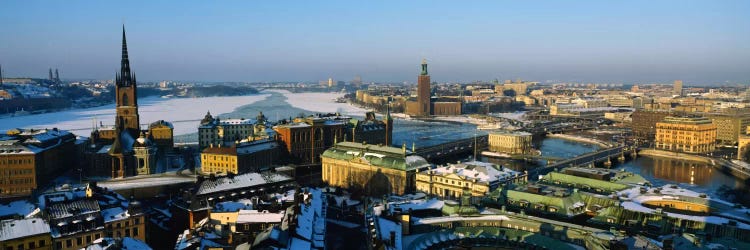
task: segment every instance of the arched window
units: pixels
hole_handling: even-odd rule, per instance
[[[129,102],[127,93],[124,93],[122,96],[122,106],[129,106]]]

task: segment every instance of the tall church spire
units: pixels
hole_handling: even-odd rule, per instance
[[[130,68],[128,55],[125,28],[123,24],[122,37],[122,55],[121,62],[120,81],[116,82],[118,86],[127,86],[136,85],[132,78]]]

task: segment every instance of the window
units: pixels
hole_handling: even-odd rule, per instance
[[[130,229],[125,229],[125,237],[130,237]]]
[[[39,240],[39,245],[40,247],[44,247],[46,244],[45,240]]]
[[[136,225],[138,225],[140,222],[140,218],[135,218],[134,223]]]
[[[87,235],[86,238],[86,242],[87,244],[91,242],[91,235]]]
[[[133,229],[133,236],[135,237],[139,235],[139,232],[137,227],[136,227],[134,228]]]
[[[71,239],[67,239],[66,242],[66,247],[68,247],[68,248],[72,247],[72,241]]]
[[[17,248],[19,250],[23,250],[24,249],[24,245],[23,244],[19,244]]]
[[[98,233],[96,234],[95,235],[95,239],[96,239],[100,238],[100,234]]]
[[[29,249],[33,249],[36,248],[36,243],[34,242],[30,242],[28,243]]]
[[[77,237],[76,241],[79,246],[83,244],[82,237]]]

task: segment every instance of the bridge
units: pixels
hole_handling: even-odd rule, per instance
[[[481,135],[475,137],[467,138],[431,146],[422,148],[416,148],[415,153],[430,162],[437,161],[441,161],[438,159],[444,159],[470,154],[470,155],[475,153],[475,143],[476,145],[476,153],[479,154],[482,148],[486,148],[488,144],[488,135]]]
[[[595,164],[598,162],[603,162],[605,166],[609,166],[613,163],[613,159],[616,159],[621,162],[624,162],[626,155],[630,156],[636,154],[636,149],[628,146],[618,146],[616,147],[603,149],[598,151],[585,154],[569,159],[557,162],[546,166],[533,169],[528,171],[530,176],[539,175],[544,175],[556,169],[561,169],[567,167],[571,167]]]

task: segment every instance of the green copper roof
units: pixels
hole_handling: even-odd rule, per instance
[[[426,59],[423,59],[421,66],[421,75],[428,75],[427,66],[427,64]]]
[[[424,158],[404,151],[404,149],[392,147],[366,144],[351,142],[340,142],[333,147],[325,151],[321,157],[350,161],[356,158],[364,159],[370,164],[376,166],[408,171],[431,166]]]
[[[592,189],[601,189],[603,192],[608,193],[619,191],[629,188],[629,186],[624,184],[615,183],[613,182],[594,179],[565,174],[557,172],[551,172],[543,177],[544,182],[556,184],[559,182],[561,184],[570,184],[576,187],[589,187]]]
[[[565,197],[561,197],[549,195],[543,195],[537,194],[514,190],[507,190],[506,196],[509,201],[525,201],[532,205],[538,204],[542,204],[546,206],[553,206],[557,208],[557,213],[568,215],[574,215],[568,209],[573,208],[576,203],[585,204],[584,200],[578,192],[575,192]]]

